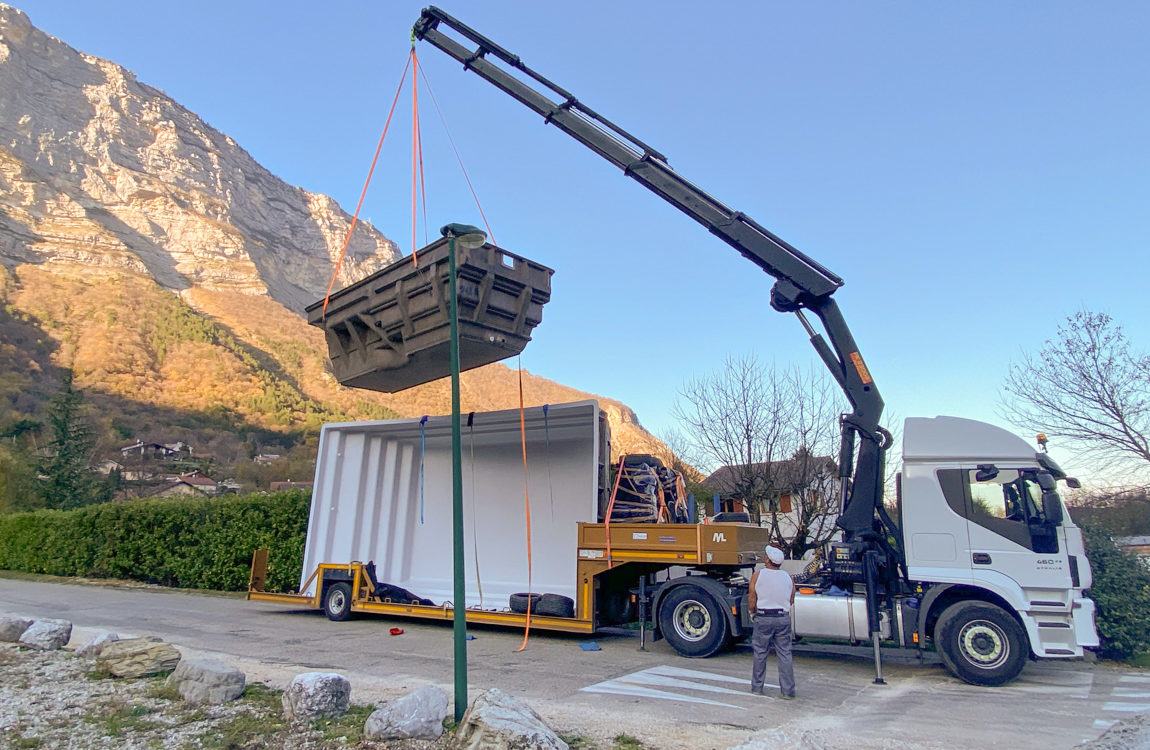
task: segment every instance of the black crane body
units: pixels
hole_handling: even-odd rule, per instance
[[[901,550],[889,540],[898,537],[896,526],[883,506],[885,452],[891,442],[890,434],[879,425],[884,403],[833,295],[843,284],[842,279],[738,210],[731,209],[675,172],[663,155],[577,100],[573,95],[532,70],[510,52],[436,7],[427,7],[413,27],[413,37],[428,42],[532,110],[706,228],[776,279],[769,298],[773,309],[797,315],[818,354],[846,396],[853,411],[842,415],[839,472],[841,491],[838,525],[843,531],[844,543],[836,549],[839,566],[855,566],[859,578],[866,583],[868,611],[879,681],[882,669],[878,667],[878,597],[895,593],[906,573]],[[472,50],[442,32],[444,26],[476,46]],[[805,310],[816,315],[826,335],[819,333],[804,316]],[[538,84],[538,90],[503,68],[500,63]]]

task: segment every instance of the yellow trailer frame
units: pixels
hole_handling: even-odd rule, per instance
[[[620,566],[635,563],[643,564],[645,570],[682,566],[693,568],[753,566],[761,557],[769,538],[769,529],[738,523],[690,524],[578,523],[577,592],[574,617],[557,617],[531,613],[531,626],[545,630],[589,634],[598,630],[596,598],[603,574]],[[452,621],[454,612],[451,604],[433,606],[371,599],[370,584],[363,562],[353,561],[346,563],[320,563],[300,588],[306,591],[313,582],[323,580],[325,570],[351,576],[350,612],[445,621]],[[268,550],[260,548],[253,556],[247,599],[322,610],[323,586],[317,584],[314,595],[265,592]],[[488,610],[475,607],[466,609],[466,622],[508,626],[524,626],[528,615],[509,611]]]

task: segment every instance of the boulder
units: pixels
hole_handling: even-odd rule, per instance
[[[96,667],[105,669],[114,676],[132,678],[172,671],[180,661],[180,653],[170,644],[145,638],[132,638],[109,643],[105,645],[96,661]]]
[[[246,684],[246,675],[242,672],[218,661],[207,659],[182,659],[167,680],[166,684],[175,686],[183,700],[193,703],[222,703],[239,698],[244,692]]]
[[[364,729],[365,738],[380,741],[399,739],[437,739],[443,732],[443,721],[448,712],[449,696],[437,686],[429,685],[413,692],[391,703],[377,708],[367,719]]]
[[[290,682],[281,699],[285,717],[290,721],[309,721],[320,718],[335,718],[346,714],[350,704],[350,682],[343,676],[337,673],[310,672],[298,675]]]
[[[555,734],[525,702],[508,695],[493,687],[477,697],[465,713],[452,746],[453,750],[483,750],[487,748],[499,748],[507,750],[568,750],[568,745]]]
[[[70,640],[72,625],[70,621],[55,619],[43,619],[34,621],[19,637],[19,642],[30,647],[45,650],[54,650],[62,648]]]
[[[22,634],[31,626],[32,620],[16,617],[0,617],[0,642],[17,642]]]
[[[107,644],[120,640],[117,634],[106,631],[101,631],[92,637],[75,651],[80,656],[88,658],[95,658],[99,656]]]

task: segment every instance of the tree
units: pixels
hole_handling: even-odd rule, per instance
[[[40,480],[37,485],[43,506],[53,508],[77,507],[108,499],[105,484],[91,471],[91,462],[95,447],[93,432],[83,413],[83,397],[81,392],[73,388],[71,371],[65,370],[59,390],[48,407],[47,423],[52,438],[37,463],[37,470]]]
[[[1140,470],[1150,469],[1150,356],[1133,350],[1121,327],[1108,314],[1079,311],[1060,325],[1055,338],[1047,340],[1037,354],[1024,354],[1021,361],[1011,364],[1003,389],[1003,416],[1019,427],[1066,438],[1078,448],[1083,457],[1135,466]]]
[[[688,382],[676,404],[674,414],[692,440],[692,450],[683,452],[697,465],[719,470],[711,479],[723,493],[743,500],[754,523],[763,523],[763,514],[775,540],[796,557],[827,542],[836,529],[839,481],[837,476],[838,416],[844,403],[835,383],[821,371],[764,366],[752,357],[728,358],[722,371]],[[790,497],[791,513],[770,512],[782,493]]]
[[[728,357],[722,370],[687,382],[673,408],[673,415],[691,436],[692,447],[690,458],[696,465],[712,467],[730,467],[726,480],[729,491],[744,500],[754,521],[759,521],[761,511],[773,490],[770,466],[777,457],[785,425],[785,401],[781,377],[774,365],[764,366],[752,355],[741,358]]]

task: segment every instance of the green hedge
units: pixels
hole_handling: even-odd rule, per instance
[[[1093,577],[1092,585],[1087,593],[1096,605],[1096,625],[1100,638],[1100,655],[1117,660],[1126,660],[1150,650],[1150,571],[1135,556],[1120,549],[1104,527],[1083,524],[1084,541]]]
[[[129,579],[183,588],[242,591],[247,589],[252,551],[263,546],[270,550],[267,584],[268,591],[289,591],[298,586],[302,562],[310,493],[298,491],[210,498],[153,499],[105,503],[67,511],[45,510],[0,516],[0,569],[53,575]]]

